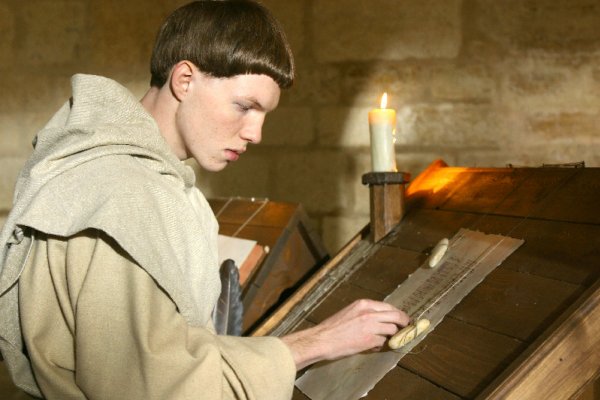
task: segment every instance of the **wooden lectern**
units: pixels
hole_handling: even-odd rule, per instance
[[[600,372],[600,168],[450,168],[439,160],[415,179],[406,190],[406,215],[382,240],[372,242],[368,228],[360,233],[257,330],[256,334],[282,334],[316,324],[358,298],[382,299],[425,262],[433,246],[445,237],[451,237],[461,228],[525,239],[524,243],[460,302],[426,338],[397,364],[367,395],[365,399],[557,399],[576,399],[597,379]],[[307,399],[297,389],[293,399]]]
[[[209,203],[214,211],[220,226],[219,234],[254,240],[260,245],[268,249],[261,262],[250,272],[247,280],[243,285],[244,322],[243,330],[248,331],[271,311],[308,276],[327,261],[328,255],[316,231],[312,229],[309,219],[301,205],[293,203],[277,202],[266,199],[232,198],[209,199]]]

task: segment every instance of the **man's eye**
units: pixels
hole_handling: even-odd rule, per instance
[[[240,111],[245,112],[246,112],[252,109],[252,107],[248,105],[238,103],[237,105]]]

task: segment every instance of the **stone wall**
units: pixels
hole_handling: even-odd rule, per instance
[[[536,165],[586,160],[586,165],[600,167],[600,3],[596,0],[264,0],[285,26],[299,66],[296,86],[283,94],[280,107],[267,118],[262,142],[221,173],[199,173],[199,185],[208,196],[230,196],[267,197],[273,200],[300,202],[305,206],[332,253],[368,222],[368,190],[360,184],[360,176],[370,169],[367,114],[385,90],[390,94],[390,105],[398,110],[397,162],[399,169],[417,174],[437,157],[452,165],[473,166]],[[157,25],[164,15],[184,1],[153,1],[151,8],[143,1],[57,0],[4,0],[0,5],[0,162],[0,210],[9,209],[14,176],[29,153],[28,142],[68,95],[68,77],[75,72],[99,73],[117,79],[141,96],[148,81],[146,62]]]

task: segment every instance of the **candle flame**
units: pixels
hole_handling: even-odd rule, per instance
[[[387,92],[384,92],[381,98],[380,107],[382,109],[386,109],[387,105]]]

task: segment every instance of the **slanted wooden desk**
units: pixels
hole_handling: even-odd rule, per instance
[[[454,235],[461,227],[525,239],[525,243],[452,310],[440,325],[375,386],[365,399],[575,399],[584,388],[598,377],[600,368],[600,168],[505,168],[501,169],[451,168],[436,162],[412,183],[407,190],[407,213],[399,225],[378,243],[368,243],[368,229],[361,233],[258,330],[258,335],[273,332],[280,334],[317,323],[357,298],[382,299],[426,260],[427,254],[440,239]],[[319,287],[332,275],[338,280],[331,290],[324,291]],[[305,311],[307,298],[321,294],[321,302]],[[306,399],[297,389],[293,399]]]
[[[249,329],[281,302],[283,297],[290,293],[308,276],[328,259],[328,255],[316,231],[312,229],[308,217],[300,204],[270,201],[265,199],[231,198],[208,200],[217,217],[220,227],[220,234],[255,240],[258,244],[269,247],[269,252],[253,272],[244,286],[243,291],[244,315],[244,332]]]

